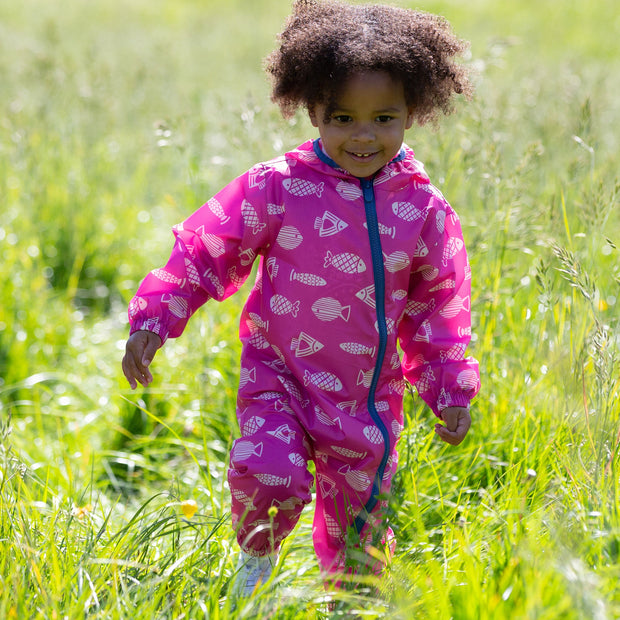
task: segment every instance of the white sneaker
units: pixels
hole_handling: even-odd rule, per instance
[[[268,581],[271,575],[273,568],[277,562],[277,554],[271,554],[263,556],[253,556],[241,551],[237,565],[237,570],[232,592],[236,596],[245,598],[250,597],[260,584]]]

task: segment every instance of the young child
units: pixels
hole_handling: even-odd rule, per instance
[[[229,472],[233,521],[241,551],[239,580],[242,594],[250,594],[258,581],[267,579],[282,540],[292,531],[304,506],[310,502],[313,479],[306,466],[311,459],[316,467],[316,504],[313,528],[314,549],[325,575],[342,571],[347,563],[347,537],[352,531],[360,546],[389,544],[391,533],[383,514],[397,460],[396,445],[403,426],[402,402],[408,381],[442,422],[434,428],[441,439],[453,445],[463,440],[470,426],[469,403],[480,387],[477,362],[463,356],[470,339],[470,270],[458,217],[403,141],[405,130],[450,111],[453,94],[470,94],[466,71],[455,61],[466,48],[441,17],[388,6],[348,5],[335,0],[297,0],[276,50],[268,57],[266,67],[273,80],[273,98],[286,117],[305,107],[320,137],[268,162],[258,164],[225,187],[173,231],[177,240],[167,265],[145,277],[129,307],[131,330],[122,367],[132,389],[151,384],[150,361],[167,338],[180,336],[190,316],[209,299],[221,301],[238,290],[259,258],[258,276],[241,314],[240,329],[242,348],[237,413],[241,435],[233,444]]]

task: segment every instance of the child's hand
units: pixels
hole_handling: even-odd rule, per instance
[[[122,363],[123,372],[133,390],[137,387],[137,381],[146,388],[153,380],[152,374],[148,368],[158,348],[162,347],[162,341],[160,337],[153,332],[145,331],[136,331],[129,338],[126,344],[126,351]]]
[[[465,437],[471,425],[471,417],[468,409],[461,407],[449,407],[441,411],[441,419],[445,422],[445,426],[436,423],[435,432],[443,441],[452,445],[458,445]]]

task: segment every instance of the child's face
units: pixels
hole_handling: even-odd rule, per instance
[[[393,80],[389,74],[379,71],[354,74],[344,85],[336,99],[335,105],[326,122],[325,115],[327,106],[319,103],[308,111],[313,125],[318,128],[324,150],[333,161],[354,176],[362,178],[372,176],[397,155],[402,144],[405,130],[413,125],[413,109],[406,104],[402,83]]]

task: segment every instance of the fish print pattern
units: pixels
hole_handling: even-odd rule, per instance
[[[324,348],[324,344],[302,331],[297,337],[291,339],[290,349],[294,352],[296,357],[306,357],[318,352]]]
[[[322,217],[315,219],[314,228],[319,231],[319,237],[327,237],[335,235],[344,230],[348,225],[345,221],[334,215],[328,211],[325,211]]]
[[[337,299],[330,297],[324,297],[317,300],[313,303],[311,308],[313,313],[320,321],[327,322],[333,321],[337,319],[341,319],[346,322],[349,321],[351,310],[351,305],[343,306]]]
[[[318,198],[320,198],[323,192],[325,184],[322,182],[316,184],[306,180],[296,178],[294,179],[287,179],[283,181],[284,188],[290,193],[295,196],[302,197],[314,195]]]
[[[379,481],[387,493],[396,464],[394,447],[402,432],[402,398],[411,382],[436,414],[449,403],[461,405],[479,390],[477,365],[464,355],[471,335],[471,273],[457,217],[408,149],[374,176],[378,236],[381,254],[371,251],[361,183],[349,174],[329,167],[308,143],[279,158],[260,164],[238,177],[174,229],[175,242],[169,263],[145,279],[129,308],[132,331],[145,326],[164,338],[180,336],[189,317],[210,297],[223,299],[241,287],[252,273],[256,276],[240,320],[241,352],[238,405],[241,438],[233,443],[229,474],[233,520],[242,544],[255,528],[257,548],[266,538],[260,527],[273,525],[271,545],[284,538],[311,497],[307,461],[315,459],[317,491],[324,500],[325,518],[315,521],[315,536],[343,541],[343,529],[359,514],[370,496],[379,461],[386,464]],[[379,300],[383,300],[387,336],[380,370],[375,370],[382,334],[377,317]],[[376,294],[374,273],[382,267],[385,280],[381,297]],[[334,547],[334,556],[321,559],[323,569],[345,554]],[[380,430],[368,410],[373,408],[386,425]],[[277,517],[269,519],[264,506],[278,507]],[[376,388],[373,402],[368,404],[368,392],[373,383]]]
[[[324,261],[324,267],[332,266],[344,273],[351,274],[357,274],[366,271],[366,266],[361,257],[353,253],[346,253],[334,254],[328,250]]]

